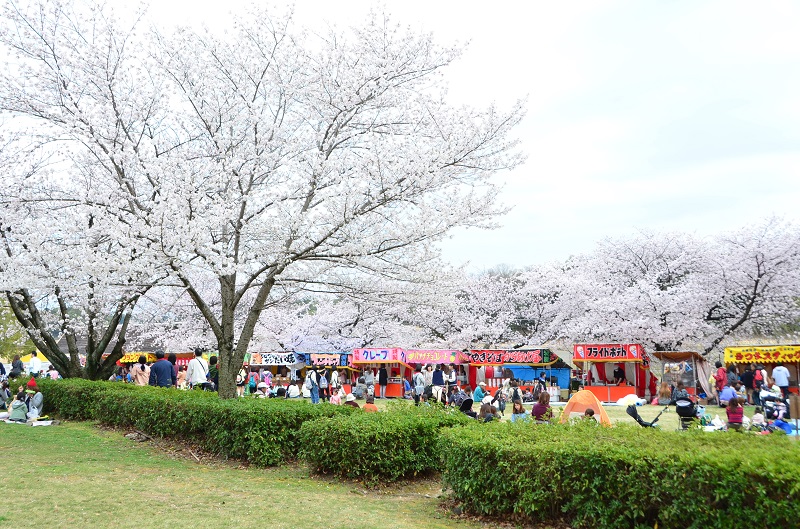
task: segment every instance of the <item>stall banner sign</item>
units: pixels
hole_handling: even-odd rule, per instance
[[[413,349],[409,350],[405,350],[407,363],[412,364],[447,364],[456,363],[459,355],[460,351],[456,350],[432,350]]]
[[[786,345],[782,346],[754,346],[726,347],[724,350],[724,359],[725,363],[746,363],[750,362],[771,363],[783,362],[790,363],[795,363],[800,362],[800,345]]]
[[[460,353],[460,363],[467,363],[475,365],[492,365],[515,364],[549,364],[554,362],[559,358],[548,349],[533,349],[531,350],[472,350]]]
[[[313,354],[308,355],[310,361],[310,365],[321,366],[326,366],[331,367],[340,365],[340,354],[315,354],[311,353]]]
[[[138,362],[140,356],[143,355],[146,357],[146,362],[151,363],[157,360],[154,353],[137,352],[133,352],[124,354],[118,361],[120,363],[134,363]]]
[[[640,344],[575,344],[573,361],[577,362],[581,361],[602,362],[641,362],[647,360],[649,365],[649,358],[647,358],[643,348]]]
[[[400,362],[407,363],[405,351],[399,348],[389,348],[385,349],[373,348],[366,348],[362,349],[353,349],[353,361],[361,363],[376,362]]]
[[[295,353],[291,352],[287,352],[283,353],[249,353],[249,363],[253,365],[270,365],[289,366],[294,365],[297,361]]]

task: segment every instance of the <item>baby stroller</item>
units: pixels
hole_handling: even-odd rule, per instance
[[[461,403],[459,407],[459,410],[466,415],[472,418],[477,418],[477,413],[472,410],[473,403],[473,399],[469,398],[465,398]]]
[[[698,407],[689,397],[680,397],[675,402],[676,409],[675,409],[680,421],[680,426],[682,430],[687,430],[694,420],[704,414],[704,407]]]
[[[666,407],[660,411],[658,415],[650,422],[644,421],[638,413],[637,407],[634,405],[629,405],[626,409],[626,413],[634,419],[639,425],[643,427],[647,427],[656,428],[659,419],[661,414],[669,408]]]
[[[784,399],[773,396],[762,396],[761,400],[764,411],[764,417],[769,420],[786,420],[790,418],[789,408]]]

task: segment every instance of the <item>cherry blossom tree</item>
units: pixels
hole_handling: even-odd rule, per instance
[[[486,226],[501,210],[492,176],[521,162],[509,133],[522,117],[522,103],[507,111],[448,106],[442,70],[458,57],[460,50],[437,46],[431,37],[397,26],[384,16],[373,15],[352,30],[312,34],[294,26],[291,16],[261,10],[241,16],[227,34],[185,29],[159,33],[116,18],[104,5],[18,1],[5,2],[0,40],[14,60],[0,79],[0,107],[9,114],[31,122],[23,132],[56,159],[61,177],[54,185],[51,204],[100,207],[114,223],[108,226],[109,236],[166,267],[188,295],[214,335],[220,355],[220,396],[234,396],[234,377],[276,287],[368,291],[375,296],[395,282],[432,288],[442,267],[436,243],[455,226]],[[211,298],[192,281],[197,275],[213,277],[217,285]],[[92,188],[76,194],[75,174],[92,174]]]
[[[16,194],[17,202],[6,203],[0,211],[0,224],[3,252],[0,256],[0,284],[12,312],[32,342],[64,377],[82,377],[92,379],[107,379],[116,368],[116,363],[122,356],[129,324],[138,300],[158,278],[154,277],[154,268],[143,266],[140,258],[106,235],[102,219],[84,210],[70,208],[60,213],[60,223],[57,231],[48,227],[53,211],[41,211],[36,207],[42,203],[31,195]],[[30,176],[26,182],[28,191],[39,189]],[[10,190],[6,186],[6,199]]]
[[[585,288],[574,289],[573,305],[584,307],[582,311],[564,310],[576,314],[562,329],[563,337],[578,340],[636,341],[656,350],[695,349],[707,355],[729,340],[746,338],[758,334],[776,333],[782,326],[797,321],[800,283],[795,263],[800,256],[800,233],[797,226],[774,219],[768,219],[759,225],[744,228],[732,234],[701,239],[689,234],[675,233],[643,233],[635,237],[603,241],[592,254],[574,257],[570,266],[574,286],[582,280]]]

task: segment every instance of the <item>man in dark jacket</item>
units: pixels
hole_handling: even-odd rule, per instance
[[[177,385],[177,379],[171,363],[165,359],[165,353],[161,350],[159,350],[155,353],[157,360],[151,367],[149,381],[149,385],[163,387],[173,387]]]

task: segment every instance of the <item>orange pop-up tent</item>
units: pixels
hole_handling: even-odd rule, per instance
[[[600,401],[591,391],[585,390],[580,390],[572,396],[566,405],[562,413],[560,421],[562,423],[568,422],[572,414],[583,416],[584,412],[589,408],[593,409],[595,413],[594,417],[600,424],[611,425],[611,422]]]

